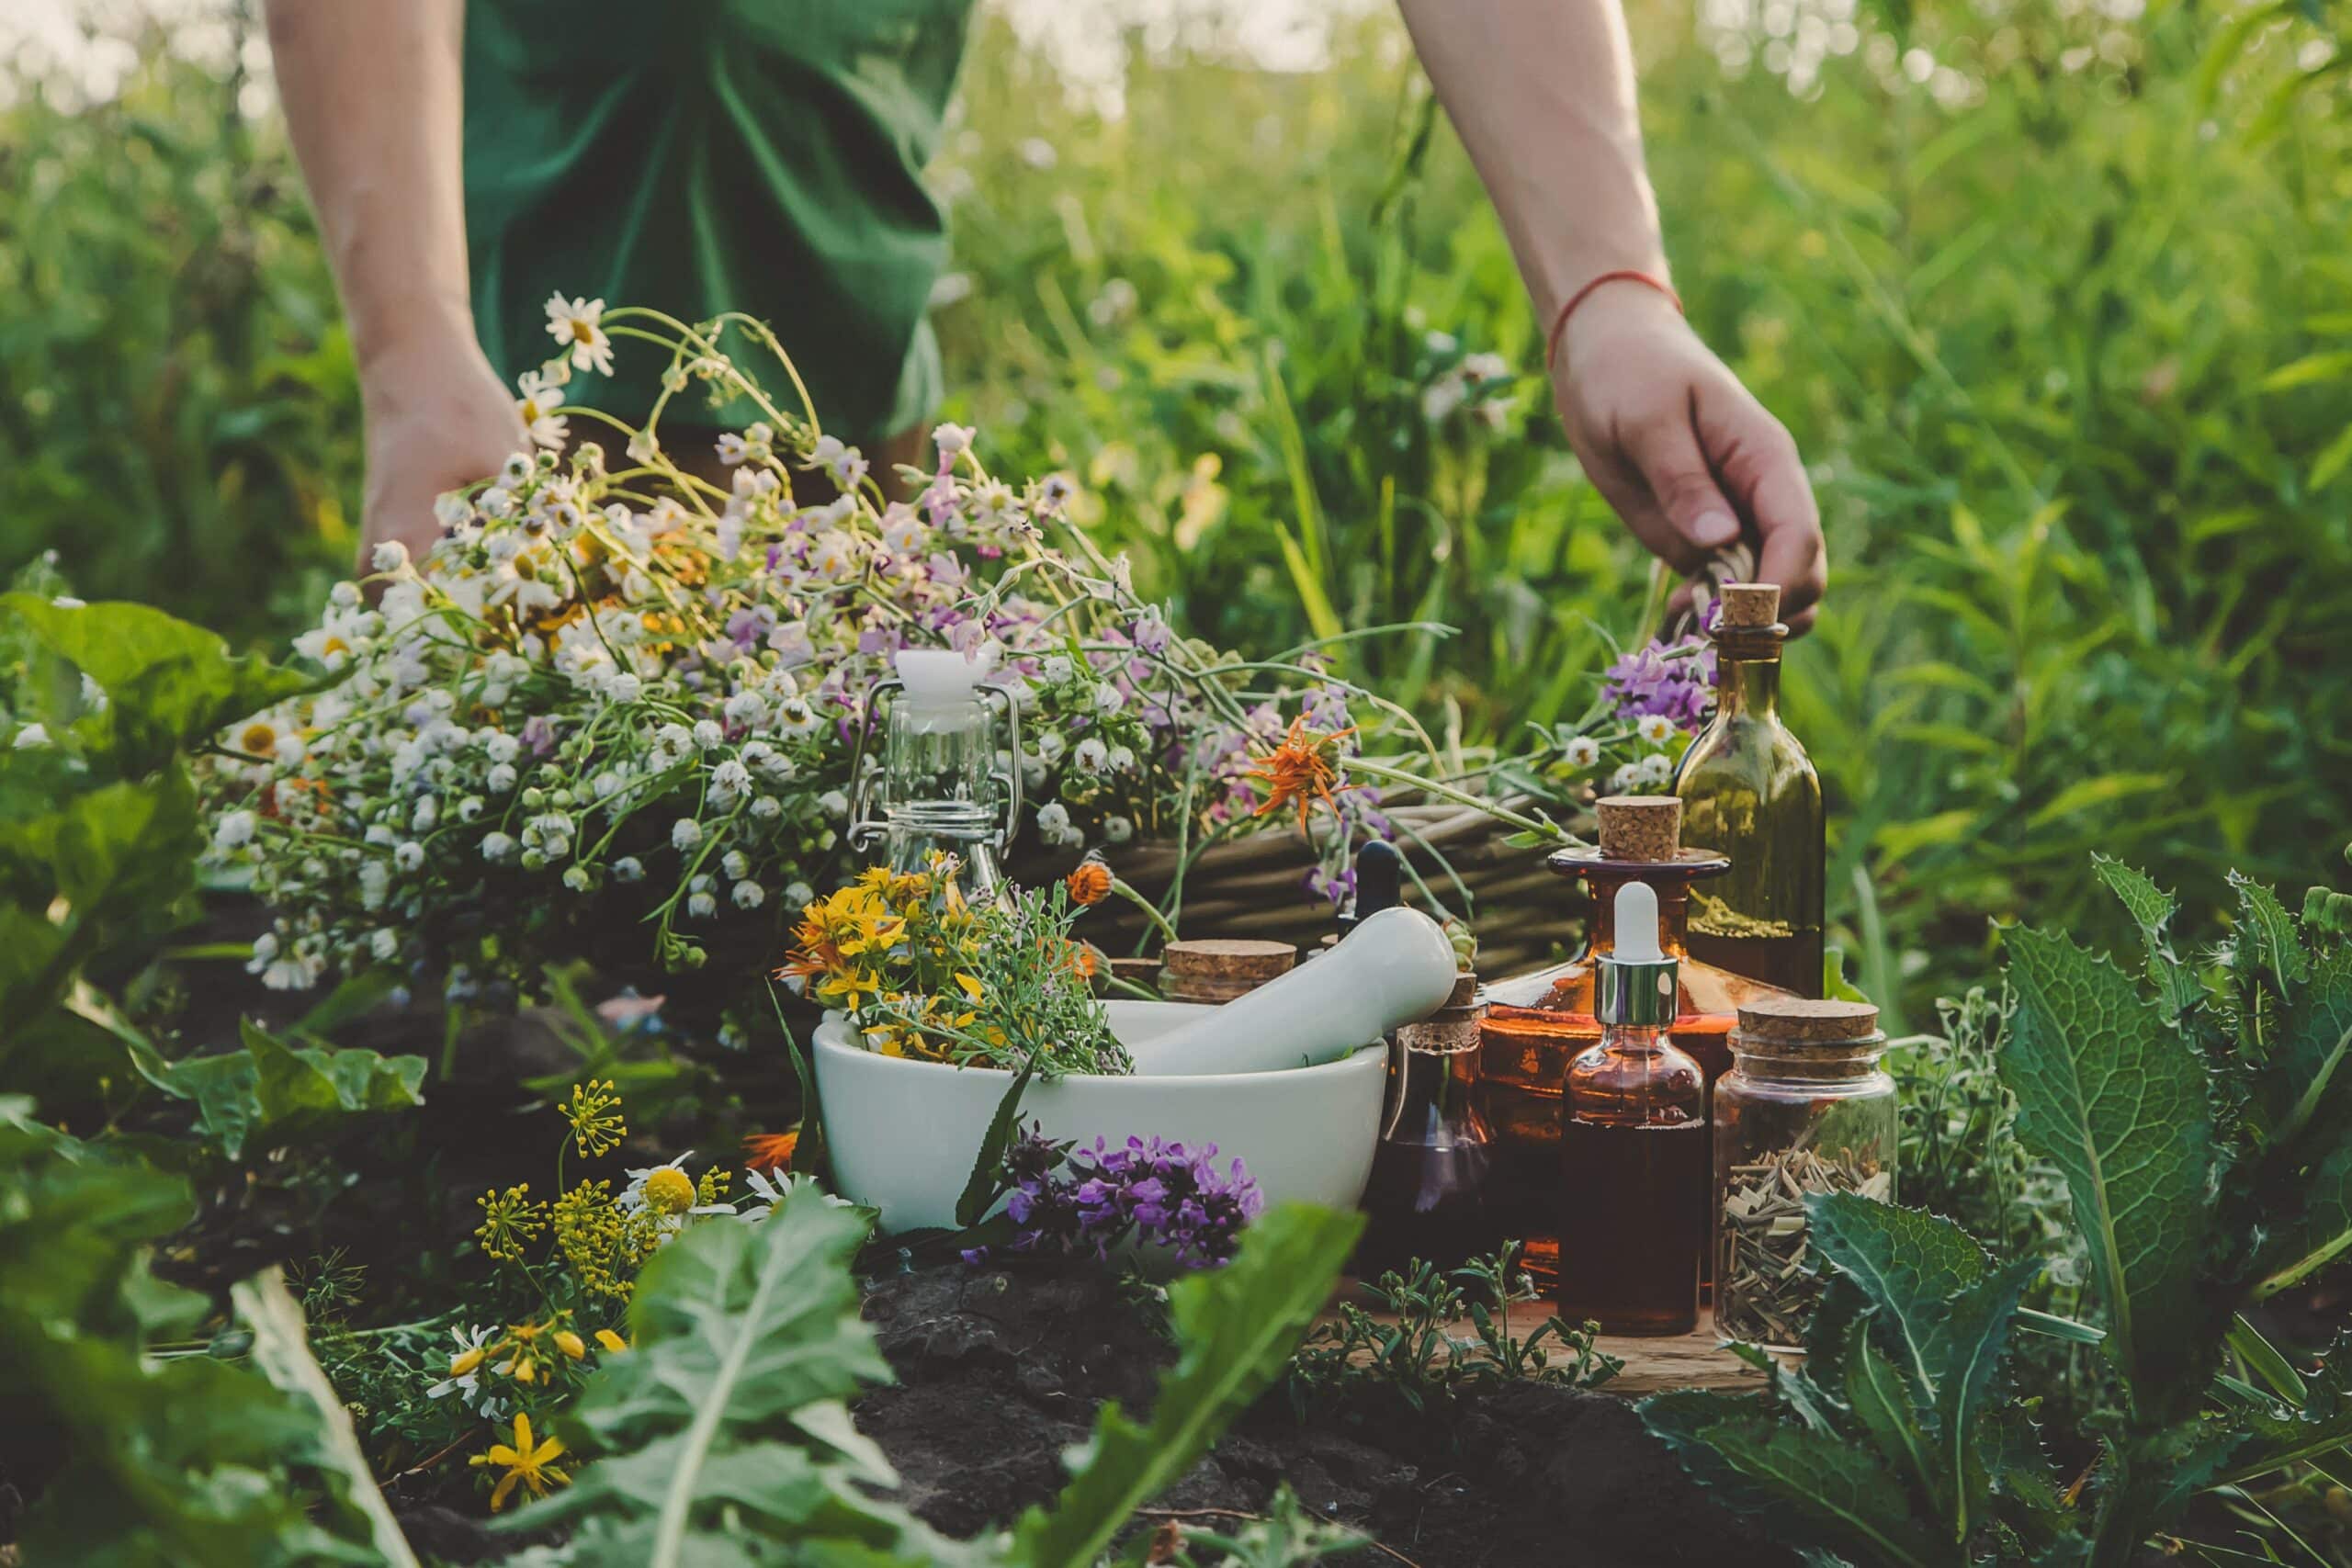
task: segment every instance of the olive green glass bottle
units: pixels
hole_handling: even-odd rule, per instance
[[[1783,724],[1779,710],[1779,679],[1786,627],[1778,622],[1779,589],[1773,585],[1736,583],[1724,586],[1721,616],[1713,635],[1716,660],[1717,712],[1684,754],[1673,789],[1684,803],[1683,842],[1729,857],[1728,874],[1691,888],[1687,942],[1691,957],[1807,998],[1820,997],[1824,983],[1825,826],[1820,782],[1803,747]]]

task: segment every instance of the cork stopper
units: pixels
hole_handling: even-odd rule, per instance
[[[1866,1002],[1792,998],[1760,998],[1737,1009],[1738,1032],[1746,1043],[1760,1043],[1834,1045],[1867,1041],[1877,1033],[1878,1009]]]
[[[1611,795],[1596,802],[1600,855],[1605,859],[1643,863],[1669,863],[1678,857],[1682,801],[1674,795]]]
[[[1781,590],[1777,585],[1763,583],[1729,582],[1723,584],[1720,592],[1721,614],[1716,625],[1716,630],[1769,628],[1778,623]]]

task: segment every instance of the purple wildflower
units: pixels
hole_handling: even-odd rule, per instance
[[[1050,1143],[1033,1127],[1007,1155],[1007,1170],[1014,1179],[1005,1212],[1019,1228],[1010,1245],[1012,1251],[1103,1257],[1126,1237],[1170,1250],[1182,1266],[1201,1269],[1230,1259],[1241,1227],[1263,1208],[1263,1196],[1238,1157],[1219,1171],[1214,1144],[1189,1150],[1183,1143],[1132,1137],[1116,1149],[1099,1137],[1089,1150]]]
[[[1668,644],[1658,640],[1617,660],[1605,675],[1603,694],[1621,720],[1632,720],[1652,715],[1664,715],[1687,732],[1699,729],[1711,705],[1716,662],[1711,644],[1694,636]]]

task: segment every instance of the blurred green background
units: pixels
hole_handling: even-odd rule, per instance
[[[1792,710],[1832,798],[1831,916],[1865,986],[1925,1022],[1927,998],[1989,967],[1989,921],[2020,916],[2118,935],[2087,856],[2104,850],[2184,888],[2202,922],[2234,863],[2286,891],[2341,874],[2352,807],[2352,60],[2344,6],[1703,0],[1636,15],[1652,165],[1690,318],[1800,439],[1828,516],[1834,586],[1819,631],[1793,653]],[[1351,665],[1466,745],[1522,742],[1521,723],[1574,714],[1637,610],[1646,569],[1566,452],[1541,378],[1539,334],[1484,198],[1386,11],[1300,9],[1272,46],[1262,9],[1129,5],[985,11],[937,186],[953,202],[956,268],[935,299],[956,417],[976,421],[1001,472],[1065,468],[1086,486],[1082,515],[1205,636],[1263,649],[1343,626],[1436,620],[1463,629],[1356,644]],[[0,570],[54,548],[82,592],[150,600],[260,647],[288,636],[354,550],[361,433],[349,350],[243,10],[184,0],[181,17],[112,34],[105,88],[18,49],[0,94]],[[1471,353],[1500,354],[1518,376],[1504,400],[1453,396]]]

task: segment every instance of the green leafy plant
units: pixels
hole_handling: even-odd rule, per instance
[[[2175,1529],[2199,1494],[2329,1459],[2352,1440],[2352,1396],[2341,1339],[2315,1375],[2299,1371],[2241,1314],[2352,1246],[2352,943],[2307,933],[2266,886],[2238,878],[2239,919],[2208,973],[2181,960],[2169,934],[2176,904],[2141,873],[2104,860],[2098,868],[2143,932],[2144,983],[2058,934],[2020,928],[2006,934],[2016,1006],[1998,1061],[2025,1149],[2061,1173],[2104,1329],[2030,1313],[2022,1299],[2045,1260],[2033,1253],[1998,1262],[1953,1222],[1838,1194],[1808,1200],[1819,1267],[1831,1276],[1799,1372],[1773,1367],[1771,1390],[1756,1402],[1688,1392],[1646,1401],[1644,1417],[1724,1498],[1769,1516],[1790,1540],[1864,1563],[1955,1564],[1992,1560],[2120,1565],[2155,1533]],[[2077,1484],[2062,1486],[2036,1427],[2037,1406],[2008,1376],[2014,1337],[2021,1326],[2098,1342],[2111,1367],[2120,1407],[2079,1439],[2098,1459]]]
[[[1392,1394],[1416,1414],[1443,1405],[1463,1393],[1518,1378],[1589,1388],[1607,1382],[1624,1364],[1597,1348],[1597,1325],[1570,1325],[1552,1315],[1523,1337],[1511,1331],[1510,1306],[1538,1300],[1531,1278],[1513,1268],[1519,1244],[1511,1241],[1496,1253],[1448,1272],[1420,1258],[1358,1287],[1374,1304],[1370,1311],[1359,1301],[1342,1301],[1334,1320],[1317,1326],[1292,1363],[1289,1387],[1293,1404],[1302,1412],[1310,1400],[1375,1391]],[[1458,1337],[1453,1327],[1467,1319],[1476,1339]]]
[[[254,1328],[253,1355],[268,1378],[200,1353],[159,1358],[155,1342],[193,1330],[210,1312],[205,1297],[159,1280],[147,1270],[148,1249],[185,1224],[194,1210],[186,1182],[118,1152],[70,1139],[33,1121],[28,1101],[0,1097],[0,1403],[10,1414],[0,1437],[0,1468],[30,1501],[18,1541],[28,1562],[138,1563],[232,1562],[255,1564],[410,1562],[397,1539],[301,1337],[299,1311],[266,1280],[240,1300]]]
[[[1005,1536],[963,1544],[940,1537],[876,1491],[895,1481],[882,1453],[854,1429],[844,1401],[890,1373],[858,1311],[850,1261],[866,1235],[868,1219],[798,1179],[763,1224],[700,1226],[678,1237],[646,1268],[629,1311],[637,1348],[599,1371],[565,1425],[576,1456],[588,1460],[562,1491],[513,1518],[519,1530],[561,1522],[572,1530],[566,1544],[525,1554],[531,1563],[808,1561],[820,1550],[841,1561],[1090,1568],[1142,1505],[1187,1469],[1279,1371],[1327,1294],[1361,1224],[1355,1216],[1300,1207],[1272,1212],[1250,1230],[1232,1265],[1176,1282],[1168,1292],[1178,1352],[1147,1424],[1106,1404],[1091,1442],[1070,1455],[1072,1480],[1053,1506],[1030,1509]]]

